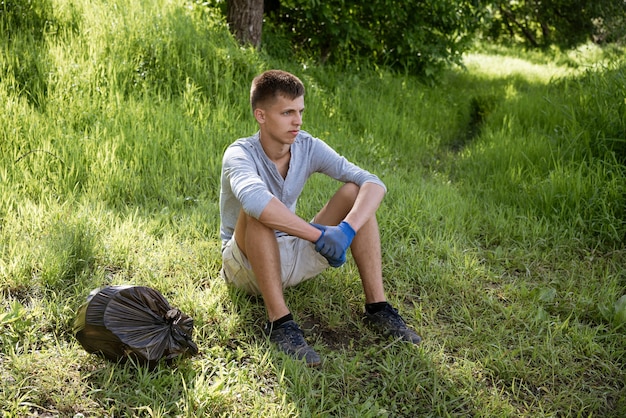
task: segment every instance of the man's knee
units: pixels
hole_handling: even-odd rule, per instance
[[[268,239],[276,240],[275,230],[269,227],[255,218],[246,214],[242,211],[236,225],[235,232],[236,241],[241,249],[245,249],[246,244],[254,243],[256,245],[262,245],[262,243],[266,243]]]
[[[349,182],[342,185],[335,193],[327,203],[314,218],[314,222],[326,225],[337,225],[349,212],[352,208],[357,198],[360,189],[358,185]]]
[[[345,212],[342,217],[346,215],[350,211],[354,204],[356,200],[359,193],[360,188],[357,184],[349,182],[341,186],[335,194],[329,203],[337,208],[341,212]]]
[[[248,256],[248,246],[251,245],[257,246],[262,245],[263,240],[267,239],[268,236],[273,236],[274,232],[255,218],[247,214],[241,210],[236,224],[234,236],[237,245],[244,255]]]
[[[354,183],[348,182],[343,185],[337,192],[342,198],[349,202],[354,203],[358,195],[360,189],[358,185]]]

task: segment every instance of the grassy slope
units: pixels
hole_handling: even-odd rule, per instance
[[[0,409],[8,416],[43,414],[102,416],[248,415],[255,416],[461,416],[621,416],[626,410],[624,367],[625,282],[623,140],[625,131],[623,62],[593,66],[611,52],[581,51],[567,55],[510,57],[485,51],[467,56],[467,71],[449,71],[437,86],[426,86],[413,79],[368,70],[347,72],[275,61],[236,46],[216,16],[200,6],[162,0],[95,2],[58,0],[42,11],[52,21],[44,37],[26,23],[1,40],[0,184],[0,290],[3,296]],[[218,181],[221,152],[233,139],[255,131],[246,102],[249,81],[258,71],[277,66],[296,72],[307,83],[306,129],[327,141],[352,160],[379,174],[390,188],[380,214],[388,297],[426,339],[420,348],[376,339],[359,321],[363,298],[353,263],[286,292],[289,304],[326,360],[321,370],[307,370],[270,350],[260,331],[265,316],[262,304],[227,289],[219,279]],[[113,365],[87,355],[70,334],[75,310],[94,287],[126,283],[157,287],[172,304],[194,317],[201,356],[153,371]],[[298,211],[310,218],[336,185],[314,177]]]

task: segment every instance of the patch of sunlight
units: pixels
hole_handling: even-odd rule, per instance
[[[570,75],[576,71],[574,69],[553,64],[536,64],[520,58],[477,53],[469,53],[464,56],[463,63],[471,72],[478,73],[496,78],[515,76],[520,76],[526,79],[530,82],[535,82],[546,83],[554,79]]]

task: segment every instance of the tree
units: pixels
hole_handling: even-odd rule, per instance
[[[260,47],[261,41],[263,20],[264,0],[228,0],[227,5],[227,20],[231,32],[241,44],[250,44],[256,48]]]

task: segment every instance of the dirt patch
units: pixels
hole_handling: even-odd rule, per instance
[[[345,325],[338,328],[329,326],[314,316],[310,316],[301,320],[300,325],[304,332],[307,338],[316,338],[322,341],[324,345],[333,350],[347,349],[362,345],[363,334],[360,332],[359,328],[347,321]]]

